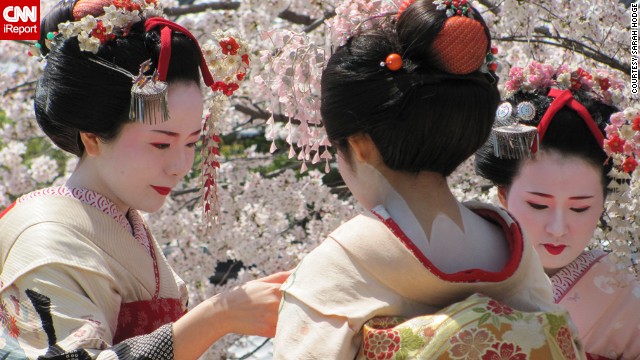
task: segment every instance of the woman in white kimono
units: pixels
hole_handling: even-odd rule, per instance
[[[429,359],[477,359],[509,354],[517,358],[572,359],[581,355],[573,342],[566,315],[553,302],[550,284],[542,269],[539,259],[511,217],[500,209],[481,203],[461,204],[453,196],[445,178],[482,145],[488,137],[499,100],[496,77],[484,62],[491,49],[489,31],[479,13],[463,1],[452,2],[420,0],[404,2],[392,29],[377,29],[354,35],[330,57],[322,76],[321,109],[324,126],[337,154],[339,171],[356,200],[368,211],[339,226],[320,246],[306,256],[283,286],[283,299],[275,339],[275,359],[352,359],[356,356],[372,359],[412,358]],[[367,332],[363,340],[363,325],[372,318],[389,316],[406,318],[436,313],[417,327]],[[545,334],[543,320],[528,322],[511,314],[526,312],[554,312],[555,325]],[[520,335],[510,338],[510,331],[522,325],[529,328],[528,337]],[[441,320],[453,318],[453,313],[464,314],[465,322],[440,324]],[[462,313],[458,307],[437,313],[453,303],[462,304]],[[481,292],[485,297],[465,298]],[[379,318],[370,324],[386,322]]]
[[[603,72],[589,73],[582,69],[571,71],[565,67],[557,68],[534,62],[526,67],[513,69],[507,85],[508,95],[497,111],[496,137],[476,153],[476,171],[498,186],[500,202],[518,221],[538,253],[543,265],[553,284],[554,300],[568,310],[591,359],[640,359],[640,282],[636,279],[623,279],[611,271],[613,255],[601,251],[587,249],[603,211],[612,164],[603,148],[606,143],[605,131],[614,108],[615,93],[621,90],[621,82]],[[517,120],[521,123],[518,137],[506,127]],[[535,72],[536,83],[529,82]],[[622,112],[614,115],[621,121]],[[521,144],[522,148],[511,148],[515,144]]]
[[[211,85],[211,76],[203,60],[199,44],[187,30],[163,18],[143,16],[155,9],[155,1],[112,2],[108,0],[62,1],[43,19],[41,47],[46,56],[46,65],[35,94],[36,118],[43,131],[56,145],[81,159],[65,186],[40,190],[20,198],[0,215],[0,359],[196,359],[219,338],[229,332],[273,336],[280,296],[279,287],[287,274],[278,274],[214,296],[185,314],[188,299],[184,282],[173,272],[138,212],[158,210],[171,190],[191,168],[202,125],[203,99],[200,88],[200,71],[206,85]],[[63,31],[47,34],[66,22],[96,27],[79,35]],[[109,27],[94,18],[104,14],[110,4],[113,17]]]

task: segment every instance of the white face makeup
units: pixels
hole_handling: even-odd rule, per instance
[[[110,199],[125,213],[130,207],[151,213],[158,210],[171,190],[189,171],[193,164],[195,153],[195,145],[200,136],[203,110],[203,98],[199,88],[195,84],[178,83],[169,85],[168,100],[170,120],[154,125],[131,123],[125,124],[117,138],[109,142],[100,144],[100,153],[92,161],[97,162],[98,184],[93,188]]]
[[[526,160],[512,184],[506,196],[506,206],[510,213],[517,219],[529,241],[533,244],[539,255],[547,273],[551,274],[570,263],[581,254],[591,239],[603,210],[604,200],[601,170],[596,166],[576,157],[565,157],[553,152],[539,153],[535,159]]]

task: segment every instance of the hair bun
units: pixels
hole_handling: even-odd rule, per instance
[[[450,73],[462,75],[471,73],[479,69],[483,64],[487,54],[488,42],[484,27],[480,22],[465,16],[452,16],[446,20],[442,29],[434,41],[432,46],[432,50],[440,61],[440,65],[443,70]]]
[[[78,0],[73,8],[73,16],[75,20],[79,20],[84,17],[88,15],[99,16],[105,13],[104,12],[103,8],[109,6],[113,3],[112,0]]]

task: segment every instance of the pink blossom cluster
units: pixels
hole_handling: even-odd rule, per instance
[[[598,100],[608,105],[617,106],[622,100],[624,89],[624,81],[618,78],[615,73],[611,73],[601,69],[598,69],[592,74],[579,67],[574,70],[570,69],[568,65],[562,65],[557,68],[551,65],[534,61],[523,68],[516,66],[512,67],[509,73],[509,80],[504,84],[508,95],[518,91],[532,92],[539,91],[544,91],[552,86],[561,89],[570,89],[573,91],[581,91],[589,94]]]
[[[617,167],[624,172],[630,174],[634,172],[637,167],[640,156],[640,112],[635,109],[631,108],[623,112],[618,112],[613,114],[610,119],[610,124],[605,128],[607,136],[605,143],[605,150],[608,155],[612,157]]]
[[[389,26],[390,22],[391,16],[397,12],[402,1],[388,1],[376,0],[372,1],[362,0],[352,0],[339,3],[335,10],[336,16],[327,22],[332,38],[332,44],[337,45],[344,45],[347,39],[353,35],[356,31],[363,31],[382,26]]]

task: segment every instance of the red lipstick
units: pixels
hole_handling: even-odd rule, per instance
[[[542,245],[544,246],[547,251],[548,252],[553,255],[558,255],[562,253],[566,247],[566,245],[559,245],[547,244]]]
[[[161,195],[165,196],[169,194],[171,192],[171,188],[151,185],[152,188]]]

